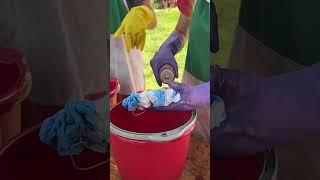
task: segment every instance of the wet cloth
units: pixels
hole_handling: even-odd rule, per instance
[[[122,105],[128,109],[128,111],[134,111],[138,109],[141,110],[154,106],[155,107],[163,106],[167,106],[171,104],[171,103],[175,103],[179,101],[181,99],[180,94],[180,93],[170,88],[163,88],[165,89],[153,90],[147,90],[140,93],[133,93],[123,101]]]
[[[69,101],[65,106],[65,108],[54,115],[46,119],[43,123],[39,133],[40,139],[43,143],[47,144],[59,152],[57,153],[62,156],[67,155],[78,155],[87,148],[99,144],[104,144],[106,140],[105,137],[106,132],[104,122],[98,114],[96,110],[96,103],[89,101]]]

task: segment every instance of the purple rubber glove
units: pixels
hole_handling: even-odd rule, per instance
[[[134,7],[144,5],[144,0],[126,0],[127,4],[129,8],[130,9]]]
[[[184,84],[172,82],[168,82],[169,87],[175,90],[180,93],[181,99],[179,102],[170,104],[169,106],[157,107],[153,107],[157,110],[162,111],[189,111],[202,107],[209,106],[210,102],[210,95],[209,97],[210,89],[210,82],[205,83],[195,86],[189,86]]]
[[[320,134],[320,112],[319,108],[320,98],[320,64],[302,70],[288,73],[270,78],[255,78],[239,73],[241,72],[222,69],[216,66],[211,66],[211,94],[219,96],[223,98],[225,104],[226,114],[226,118],[220,126],[211,130],[211,146],[214,157],[246,155],[269,150],[277,146],[293,142],[311,135],[316,135]]]
[[[155,78],[159,86],[162,86],[162,82],[160,78],[160,70],[163,65],[168,64],[172,66],[175,72],[174,73],[176,78],[178,78],[178,67],[176,61],[174,57],[176,53],[177,53],[183,48],[184,44],[184,35],[177,31],[175,31],[171,33],[171,34],[161,46],[159,50],[154,56],[150,62]]]

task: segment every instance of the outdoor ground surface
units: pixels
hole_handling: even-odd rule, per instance
[[[144,52],[144,60],[145,64],[144,70],[145,68],[146,89],[155,89],[160,88],[156,82],[151,68],[149,63],[152,58],[156,52],[162,44],[167,38],[175,28],[176,24],[177,24],[180,13],[176,7],[175,9],[171,9],[166,11],[164,10],[156,10],[157,20],[158,21],[157,26],[155,29],[147,31],[147,37]],[[178,64],[179,72],[179,78],[175,81],[181,81],[181,79],[183,72],[186,54],[187,47],[187,43],[185,45],[181,52],[180,52],[175,56]]]

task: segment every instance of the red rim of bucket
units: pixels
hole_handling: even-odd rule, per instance
[[[5,153],[7,149],[11,147],[11,145],[15,144],[18,141],[27,134],[28,134],[36,129],[39,129],[41,126],[41,124],[37,124],[37,125],[24,131],[18,135],[16,136],[11,138],[8,142],[9,143],[4,144],[2,147],[1,149],[0,147],[0,156],[1,156]]]
[[[130,139],[137,140],[144,140],[148,141],[161,142],[172,141],[193,130],[197,118],[197,114],[195,110],[192,113],[191,118],[185,123],[181,126],[177,128],[163,132],[157,133],[138,133],[122,129],[113,124],[110,119],[110,132],[119,136]],[[122,104],[122,102],[118,102],[115,106],[111,107],[110,112],[115,108],[121,104]]]
[[[110,97],[112,97],[119,92],[120,89],[120,85],[118,79],[117,79],[114,77],[110,77]],[[111,87],[112,83],[116,84],[113,86],[112,85]]]
[[[15,63],[17,66],[19,70],[18,78],[17,79],[6,92],[7,93],[0,94],[0,112],[5,112],[9,110],[13,105],[17,103],[18,99],[23,92],[27,86],[27,85],[31,79],[30,73],[25,61],[23,55],[10,49],[4,48],[0,48],[0,63],[4,63],[7,62],[7,63],[11,64]],[[1,62],[1,61],[5,61],[5,62]]]
[[[16,136],[12,138],[11,139],[9,142],[0,147],[0,157],[2,160],[3,156],[8,156],[8,152],[10,155],[10,151],[18,145],[19,147],[20,145],[19,144],[25,140],[24,138],[30,134],[34,134],[36,138],[37,137],[36,134],[33,133],[36,131],[40,131],[41,125],[41,123],[30,128],[23,131],[23,132]],[[87,171],[92,170],[106,163],[106,162],[110,160],[108,158],[107,161],[104,161],[90,167],[86,168],[79,167],[79,162],[82,160],[78,157],[76,157],[77,161],[73,160],[76,158],[69,156],[69,158],[71,157],[70,162],[73,166],[75,168],[74,171]],[[64,159],[66,158],[64,157],[62,158],[61,156],[57,158]],[[44,144],[41,142],[37,142],[37,144]],[[34,137],[31,139],[35,140]],[[8,177],[8,175],[4,176],[7,177]],[[39,177],[37,176],[32,176],[35,177]],[[46,174],[41,175],[42,176]],[[31,175],[27,176],[28,177]]]

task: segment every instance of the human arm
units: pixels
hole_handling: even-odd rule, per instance
[[[174,70],[175,77],[177,78],[178,76],[178,67],[176,61],[174,57],[184,46],[186,40],[188,36],[190,22],[191,18],[181,13],[177,24],[175,29],[165,41],[161,46],[150,62],[150,64],[154,73],[155,78],[159,86],[161,86],[162,82],[160,78],[160,70],[163,65],[168,64],[172,66]]]

